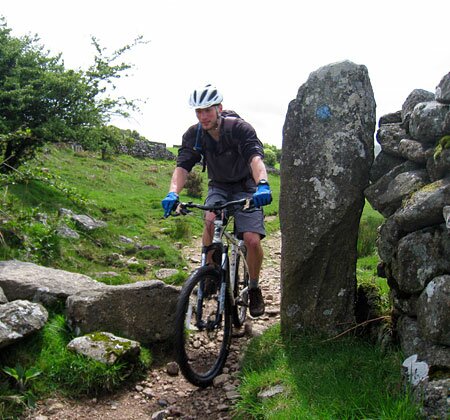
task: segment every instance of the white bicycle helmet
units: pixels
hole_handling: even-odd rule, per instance
[[[215,87],[210,84],[203,87],[198,88],[190,95],[189,104],[191,108],[202,109],[208,108],[212,106],[220,104],[223,100],[223,96]]]

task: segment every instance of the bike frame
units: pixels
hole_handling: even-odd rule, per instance
[[[224,206],[213,210],[209,207],[193,203],[180,203],[176,212],[183,215],[183,210],[192,207],[215,212],[213,240],[211,245],[202,247],[201,264],[203,266],[207,264],[207,253],[212,250],[221,249],[221,264],[220,268],[221,276],[221,286],[218,303],[218,309],[215,323],[219,323],[224,310],[225,300],[225,295],[228,289],[231,305],[235,306],[240,296],[235,297],[234,288],[234,281],[237,265],[237,258],[239,254],[248,272],[248,265],[243,251],[244,247],[244,241],[240,239],[233,233],[226,230],[228,223],[224,224]],[[229,203],[226,205],[235,204],[244,204],[244,209],[249,207],[251,200],[245,199]],[[201,289],[197,296],[200,308],[203,297],[203,293]],[[202,316],[200,309],[197,313],[200,320]],[[248,290],[246,288],[240,292],[244,293]]]
[[[243,251],[244,241],[240,239],[233,233],[228,232],[223,222],[223,213],[222,211],[216,215],[214,222],[214,231],[212,245],[203,248],[201,257],[202,265],[206,265],[206,256],[209,249],[214,248],[218,245],[222,248],[221,271],[225,278],[226,284],[227,282],[232,306],[236,305],[236,300],[234,296],[234,279],[237,267],[237,257],[239,254],[248,272],[248,265]],[[220,309],[221,314],[223,311],[224,298],[220,293],[222,305]],[[222,284],[224,283],[224,279],[222,276]],[[224,236],[226,239],[226,243],[224,243]],[[244,288],[243,292],[247,290]]]

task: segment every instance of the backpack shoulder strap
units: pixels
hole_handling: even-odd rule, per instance
[[[194,148],[197,152],[201,153],[202,159],[202,172],[205,172],[206,168],[206,157],[204,152],[203,141],[202,128],[201,123],[197,123],[196,134],[196,139],[195,143]]]
[[[232,130],[237,121],[238,117],[234,117],[228,116],[223,118],[224,124],[224,130],[225,138],[229,141],[233,140],[232,139]]]

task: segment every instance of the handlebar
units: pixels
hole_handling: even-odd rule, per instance
[[[192,202],[178,202],[173,212],[175,216],[180,214],[185,215],[189,213],[189,208],[195,208],[216,213],[217,213],[225,209],[229,209],[234,207],[236,209],[240,208],[245,211],[254,207],[253,200],[252,198],[245,198],[243,199],[237,200],[221,203],[210,205],[204,205]]]

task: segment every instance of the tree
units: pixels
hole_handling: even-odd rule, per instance
[[[276,155],[276,154],[273,150],[269,148],[270,149],[266,149],[264,153],[264,160],[265,164],[271,167],[274,167],[277,162]]]
[[[99,136],[98,137],[98,147],[101,151],[102,160],[106,160],[107,157],[112,153],[116,152],[120,144],[124,141],[125,137],[122,131],[118,128],[114,126],[111,125],[107,126],[102,126],[98,131]]]
[[[265,157],[265,163],[270,166],[274,167],[276,164],[280,162],[281,158],[281,150],[279,149],[274,145],[264,143]]]
[[[87,71],[66,69],[60,55],[53,56],[40,45],[38,36],[13,37],[4,19],[0,17],[0,172],[9,172],[33,156],[36,150],[45,142],[56,141],[76,141],[89,149],[89,142],[98,137],[98,130],[109,121],[113,115],[128,116],[128,109],[137,110],[136,100],[128,100],[122,97],[116,98],[108,95],[108,91],[115,89],[114,80],[119,79],[132,66],[125,63],[115,64],[127,50],[143,42],[140,36],[131,44],[114,51],[109,57],[96,39],[92,37],[92,43],[96,50],[94,62]]]

